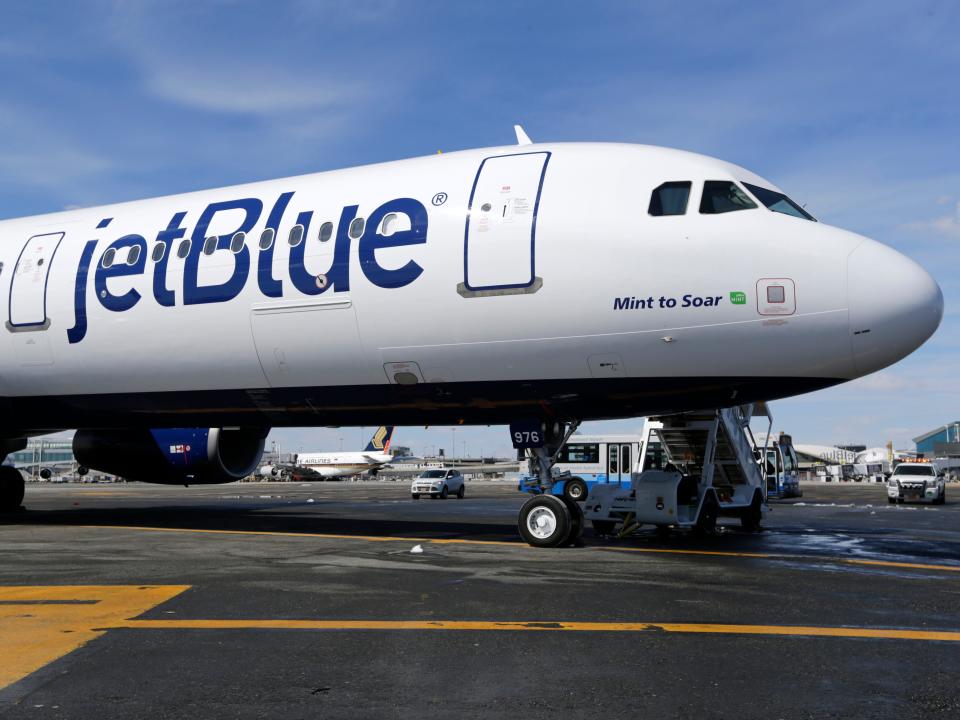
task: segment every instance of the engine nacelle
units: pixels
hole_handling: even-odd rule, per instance
[[[167,429],[123,429],[77,430],[73,442],[74,455],[81,465],[132,480],[160,484],[216,484],[236,481],[254,472],[261,459],[269,428],[171,428]]]

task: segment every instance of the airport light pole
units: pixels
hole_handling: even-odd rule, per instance
[[[451,456],[452,461],[455,465],[456,458],[455,451],[455,434],[456,428],[455,426],[451,428],[452,433]]]

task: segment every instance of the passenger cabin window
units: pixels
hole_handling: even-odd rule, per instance
[[[259,247],[261,251],[267,250],[273,245],[275,234],[274,228],[266,228],[261,234],[259,242]]]
[[[380,234],[386,237],[393,235],[396,232],[398,220],[398,215],[395,213],[389,213],[384,218],[381,224],[381,229]]]
[[[166,250],[166,243],[162,241],[157,242],[152,251],[151,258],[154,262],[160,262],[163,258],[165,254]]]
[[[733,182],[729,181],[705,181],[699,210],[701,214],[720,214],[739,210],[754,209],[757,205]]]
[[[297,246],[303,241],[304,225],[297,224],[291,228],[288,238],[288,243],[292,248]]]
[[[333,232],[333,223],[328,221],[323,223],[320,228],[319,233],[319,238],[320,242],[327,242],[331,239]]]
[[[113,264],[116,254],[116,248],[108,248],[104,254],[102,258],[102,263],[101,263],[104,268],[110,268]]]
[[[218,238],[217,236],[209,236],[205,241],[203,249],[203,253],[206,255],[212,255],[215,251],[217,246]]]
[[[140,245],[132,245],[129,250],[126,261],[127,266],[132,266],[136,264],[139,259],[141,253],[141,249]]]
[[[244,248],[245,242],[245,232],[239,231],[233,235],[231,240],[230,249],[232,253],[237,254]]]
[[[691,188],[691,181],[665,182],[653,190],[651,197],[648,211],[651,216],[660,216],[683,215],[686,211]]]
[[[191,239],[185,239],[181,241],[178,247],[177,253],[177,257],[181,259],[185,258],[189,255],[191,247]]]
[[[780,213],[816,222],[816,219],[796,203],[782,193],[769,189],[746,183],[742,183],[753,195],[771,211]]]
[[[353,239],[359,239],[363,234],[365,226],[365,222],[364,218],[355,218],[351,223],[349,229],[349,236]]]

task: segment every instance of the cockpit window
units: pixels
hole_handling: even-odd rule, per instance
[[[685,214],[691,187],[691,181],[678,181],[674,182],[666,182],[653,190],[648,211],[651,216],[662,216],[681,215]]]
[[[791,200],[785,195],[779,192],[747,183],[743,183],[746,188],[762,203],[771,211],[777,212],[805,219],[812,221],[816,221],[814,217],[808,213],[801,207]]]
[[[756,208],[757,206],[735,183],[728,181],[705,181],[700,206],[700,214],[717,214]]]

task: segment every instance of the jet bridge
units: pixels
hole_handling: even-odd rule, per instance
[[[765,402],[722,409],[651,418],[663,425],[654,431],[660,439],[669,463],[661,470],[648,470],[632,475],[630,485],[594,485],[584,506],[585,516],[599,533],[625,535],[645,524],[652,524],[662,529],[672,527],[691,527],[703,532],[713,532],[718,516],[739,517],[745,529],[758,529],[766,503],[766,481],[758,459],[766,456],[766,446],[758,446],[749,423],[756,415],[768,418],[768,438],[772,419]]]

